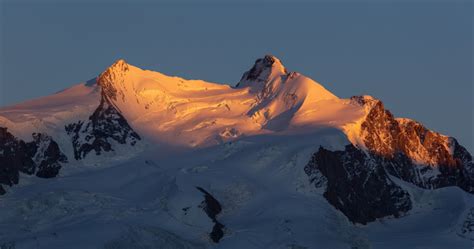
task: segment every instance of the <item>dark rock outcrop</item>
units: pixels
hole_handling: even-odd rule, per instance
[[[212,230],[210,234],[209,235],[212,241],[216,243],[218,243],[223,236],[224,236],[224,232],[223,230],[225,226],[218,221],[216,217],[220,213],[222,209],[220,204],[212,195],[202,188],[200,187],[196,187],[197,189],[203,193],[204,193],[204,200],[201,204],[200,206],[211,220],[213,221],[214,225]]]
[[[279,60],[279,59],[271,55],[267,55],[262,58],[257,59],[254,64],[250,70],[244,73],[239,83],[235,86],[236,88],[249,86],[249,85],[257,83],[264,82],[268,81],[268,79],[273,70],[279,70],[283,74],[288,74],[287,70],[284,67]]]
[[[463,236],[472,236],[472,235],[474,232],[474,208],[470,208],[470,209],[465,218],[461,226],[461,229],[460,234]]]
[[[313,156],[309,163],[305,166],[305,172],[310,176],[312,181],[318,187],[326,186],[324,196],[328,201],[331,204],[347,216],[351,222],[365,224],[379,218],[387,216],[392,216],[397,217],[410,210],[412,206],[409,194],[391,180],[383,166],[378,163],[363,152],[352,145],[348,145],[344,151],[330,151],[321,147]]]
[[[6,129],[8,128],[0,127],[0,194],[4,194],[5,190],[1,184],[11,186],[17,183],[18,185],[20,172],[30,175],[36,174],[35,175],[42,178],[49,178],[57,176],[61,167],[61,164],[67,162],[67,158],[61,151],[58,145],[50,136],[40,133],[32,133],[33,141],[27,142],[17,138]]]
[[[36,172],[36,176],[43,178],[51,178],[57,176],[61,167],[61,163],[67,163],[67,157],[61,152],[59,147],[57,143],[49,136],[39,133],[33,133],[33,141],[30,146],[35,150],[35,155],[33,158],[36,164],[37,168]]]
[[[99,156],[103,151],[106,152],[113,151],[111,140],[115,141],[120,144],[127,144],[134,146],[138,140],[142,139],[130,126],[126,120],[122,115],[108,100],[104,92],[100,104],[87,121],[80,121],[65,126],[66,132],[71,136],[75,159],[78,160],[85,158],[92,150]]]

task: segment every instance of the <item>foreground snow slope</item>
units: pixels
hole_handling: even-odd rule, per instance
[[[330,206],[308,181],[301,168],[306,162],[308,156],[319,144],[326,145],[338,132],[332,129],[313,134],[287,137],[268,135],[246,138],[237,142],[206,149],[176,154],[152,148],[140,156],[113,167],[49,180],[35,179],[32,184],[12,188],[10,194],[2,197],[0,225],[2,243],[14,242],[17,248],[72,248],[309,248],[470,248],[472,242],[459,236],[466,212],[474,204],[471,196],[457,188],[448,188],[427,191],[407,184],[406,189],[413,193],[414,208],[402,218],[384,218],[365,226],[353,225],[339,212]],[[205,188],[221,203],[223,209],[218,218],[225,227],[225,236],[218,244],[211,242],[207,235],[212,229],[212,223],[200,207],[204,197],[194,186]]]
[[[289,72],[277,57],[266,56],[255,63],[235,87],[198,80],[187,80],[137,68],[120,59],[94,79],[49,96],[0,109],[0,195],[0,248],[308,248],[471,248],[474,235],[474,168],[471,155],[454,138],[431,131],[416,121],[393,117],[380,100],[367,96],[356,96],[349,99],[340,99],[318,83],[296,72]]]

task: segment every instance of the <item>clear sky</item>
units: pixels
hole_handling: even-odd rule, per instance
[[[235,84],[257,58],[270,53],[280,58],[289,70],[301,72],[319,82],[340,97],[367,94],[380,98],[396,116],[416,119],[432,129],[455,137],[473,153],[473,5],[471,1],[412,1],[396,2],[392,1],[343,2],[261,2],[256,4],[235,2],[195,4],[189,2],[169,3],[152,3],[131,1],[119,2],[109,1],[100,3],[69,1],[65,3],[1,0],[0,106],[10,105],[28,99],[50,94],[79,82],[93,78],[118,58],[123,58],[133,65],[167,74],[222,83]]]

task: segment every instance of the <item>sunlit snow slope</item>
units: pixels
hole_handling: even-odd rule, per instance
[[[170,77],[157,72],[145,71],[127,64],[121,59],[99,76],[97,83],[105,89],[106,94],[138,132],[153,140],[186,146],[204,146],[234,139],[241,136],[263,134],[300,127],[304,125],[325,126],[340,128],[345,124],[358,119],[363,115],[363,109],[338,98],[319,84],[306,77],[296,73],[288,74],[277,58],[269,57],[276,62],[263,68],[269,72],[260,72],[259,76],[264,77],[263,81],[245,86],[245,80],[237,87],[198,80],[187,80],[177,77]]]
[[[10,121],[23,126],[15,132],[27,134],[39,128],[52,133],[54,128],[62,129],[62,125],[91,113],[99,103],[101,90],[137,131],[148,139],[182,146],[204,146],[234,139],[240,136],[263,134],[286,130],[293,132],[301,131],[303,127],[333,127],[341,130],[345,125],[357,122],[364,114],[364,109],[346,99],[340,99],[316,82],[298,73],[288,73],[276,57],[266,57],[276,62],[271,65],[261,65],[263,72],[257,72],[261,78],[254,84],[249,84],[253,79],[243,79],[238,87],[196,80],[188,80],[138,68],[128,64],[123,60],[118,60],[97,78],[97,83],[80,84],[53,95],[10,107],[0,109],[0,124],[8,125]]]

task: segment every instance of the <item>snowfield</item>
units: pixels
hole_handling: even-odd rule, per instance
[[[468,212],[474,205],[472,196],[455,187],[432,190],[425,190],[409,184],[405,186],[412,193],[415,208],[401,218],[384,218],[365,226],[351,224],[344,215],[333,208],[309,182],[302,169],[311,153],[318,144],[324,144],[340,135],[333,131],[326,131],[308,136],[274,136],[254,137],[206,149],[176,154],[167,152],[161,153],[159,148],[150,148],[142,154],[125,162],[103,169],[89,170],[69,176],[50,179],[32,178],[28,184],[11,188],[8,195],[2,196],[0,222],[1,240],[4,246],[14,244],[16,248],[340,248],[470,248],[472,235],[461,231]],[[223,210],[218,219],[225,227],[225,235],[218,244],[211,242],[207,236],[213,224],[199,206],[203,199],[202,195],[194,186],[200,186],[207,190],[221,203]]]

